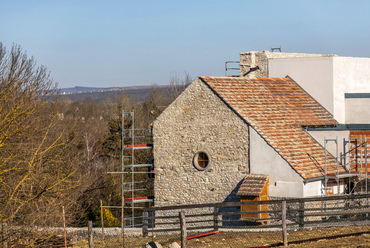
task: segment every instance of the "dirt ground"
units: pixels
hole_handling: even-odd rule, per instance
[[[353,226],[349,227],[344,227],[326,228],[307,230],[309,229],[288,231],[288,239],[289,247],[370,247],[370,226]],[[219,233],[201,238],[188,240],[187,248],[210,247],[220,248],[259,247],[274,247],[278,246],[282,247],[282,232],[219,232]],[[125,238],[125,248],[137,247],[141,247],[148,242],[152,241],[152,237],[139,237],[135,238]],[[103,242],[100,240],[94,240],[94,247],[123,247],[120,239],[110,239]],[[170,235],[166,236],[158,236],[153,238],[153,241],[160,243],[165,248],[175,240],[180,235]],[[87,241],[81,241],[74,244],[74,247],[81,248],[89,247]],[[341,235],[349,235],[344,237],[336,237]],[[308,242],[311,239],[318,239],[314,241]],[[297,241],[302,243],[295,244]],[[175,241],[180,244],[179,240]]]

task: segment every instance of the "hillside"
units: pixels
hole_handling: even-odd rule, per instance
[[[112,100],[116,97],[124,92],[133,99],[137,102],[144,102],[152,86],[141,86],[119,87],[102,88],[90,87],[85,87],[77,86],[73,88],[64,88],[60,89],[59,96],[63,98],[67,98],[73,101],[80,101],[88,98],[95,102],[101,102],[108,98]],[[158,88],[167,93],[167,92],[170,87],[169,85],[159,85]]]

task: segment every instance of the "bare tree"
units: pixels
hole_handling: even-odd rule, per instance
[[[177,98],[177,96],[181,94],[181,92],[185,90],[188,85],[192,82],[192,80],[190,76],[186,71],[183,79],[181,79],[177,76],[171,76],[170,80],[170,84],[171,88],[170,91],[170,95],[171,101],[172,101]]]
[[[56,212],[64,205],[68,208],[73,205],[74,197],[76,190],[81,180],[77,167],[77,162],[71,148],[73,144],[68,141],[68,134],[59,128],[52,96],[56,91],[56,86],[45,66],[36,67],[36,62],[32,57],[28,58],[19,46],[13,45],[9,53],[0,42],[0,73],[1,77],[0,90],[0,220],[9,224],[24,225],[50,225],[60,222],[60,217]]]

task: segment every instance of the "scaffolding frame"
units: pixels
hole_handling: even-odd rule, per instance
[[[347,153],[351,154],[352,151],[355,151],[354,160],[355,158],[355,171],[359,176],[361,182],[364,178],[365,180],[365,192],[367,195],[368,191],[368,178],[369,180],[368,173],[368,161],[369,155],[367,151],[367,137],[365,134],[364,140],[362,140],[362,136],[358,145],[358,138],[353,139],[356,142],[352,142],[352,139],[349,139],[348,143],[350,144],[350,145],[354,143],[354,148],[350,149]],[[349,166],[350,164],[349,169],[351,173],[352,167],[352,162],[350,158]],[[363,187],[361,187],[361,193],[363,193]],[[360,158],[360,165],[358,162],[358,158]],[[359,153],[359,151],[358,151],[362,146],[363,150],[361,148]],[[357,155],[360,153],[360,156]],[[357,169],[360,167],[360,170]],[[365,178],[364,176],[365,173]]]
[[[121,123],[122,127],[121,132],[121,167],[119,171],[109,171],[108,174],[121,174],[121,206],[101,206],[104,208],[117,208],[121,209],[121,219],[122,231],[124,227],[137,227],[142,224],[135,221],[137,219],[142,219],[142,216],[135,216],[135,210],[150,207],[153,201],[153,188],[149,187],[149,194],[146,196],[138,195],[140,191],[148,190],[145,186],[147,186],[148,180],[138,181],[135,175],[142,174],[148,174],[149,184],[153,178],[154,173],[153,154],[152,156],[153,141],[152,128],[143,128],[135,129],[135,118],[134,109],[130,112],[126,112],[122,109],[122,116]],[[150,163],[140,164],[136,164],[136,160],[135,157],[136,153],[148,149],[151,151],[149,157]],[[131,216],[127,217],[124,216],[124,209],[131,209]],[[136,144],[138,140],[150,140],[144,144]],[[127,120],[131,120],[131,124],[126,128],[125,124]],[[137,132],[147,133],[150,135],[136,135]],[[136,171],[141,168],[148,168],[148,171]],[[146,203],[145,207],[137,205]],[[125,198],[128,194],[131,196]],[[129,221],[129,225],[125,223]]]
[[[228,71],[232,70],[236,70],[239,71],[240,69],[240,65],[239,67],[240,61],[226,61],[225,64],[225,77],[230,76],[235,77],[239,76],[239,74],[237,75],[228,75]],[[230,65],[231,63],[231,67]]]
[[[340,194],[340,179],[358,177],[360,181],[364,179],[363,176],[363,163],[364,161],[365,177],[365,193],[368,194],[368,171],[367,160],[369,156],[367,152],[367,140],[366,136],[364,142],[361,141],[359,145],[357,145],[357,138],[353,140],[355,140],[355,146],[352,150],[350,146],[347,152],[346,147],[347,144],[351,145],[353,143],[350,137],[347,142],[344,137],[343,140],[343,153],[340,154],[340,157],[338,157],[338,136],[334,139],[328,139],[324,136],[325,161],[325,165],[324,186],[323,190],[325,195],[327,195],[328,186],[327,183],[329,179],[335,179],[337,183],[337,194]],[[327,142],[334,142],[336,146],[336,155],[335,159],[337,164],[336,174],[333,176],[329,176],[327,172],[327,152]],[[352,172],[353,161],[351,157],[351,152],[355,151],[354,159],[355,161],[355,171]],[[339,166],[343,166],[347,173],[345,174],[339,174]],[[349,180],[348,185],[349,185],[348,192],[350,194],[355,190],[355,186],[351,189]],[[364,155],[361,149],[360,156],[358,156],[358,147],[364,147]],[[361,157],[360,164],[360,170],[358,170],[358,157]],[[349,156],[348,163],[346,157],[348,154]],[[347,170],[347,163],[349,167]],[[361,188],[361,194],[363,189]]]
[[[122,174],[121,178],[122,182],[122,206],[126,208],[125,205],[129,205],[128,209],[131,209],[131,217],[123,219],[130,221],[130,224],[125,226],[135,227],[135,219],[143,217],[135,217],[135,209],[144,209],[136,204],[147,203],[150,205],[153,201],[153,192],[150,187],[148,196],[137,196],[138,191],[148,190],[138,185],[147,183],[145,181],[137,181],[134,175],[141,174],[148,174],[149,179],[153,173],[152,142],[152,128],[145,128],[135,129],[135,115],[133,110],[130,112],[126,112],[122,109],[122,150]],[[150,159],[150,163],[144,164],[136,164],[135,157],[137,151],[145,150],[147,149],[151,149]],[[149,144],[136,144],[136,141],[141,138],[150,139]],[[146,131],[150,133],[150,136],[136,135],[137,131]],[[125,121],[130,118],[127,117],[131,117],[131,125],[127,128],[125,128]],[[144,168],[148,168],[148,172],[136,171],[137,168]],[[132,198],[124,198],[125,193],[129,193]],[[125,173],[130,179],[130,181],[125,181]]]

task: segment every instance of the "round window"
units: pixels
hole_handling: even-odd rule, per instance
[[[211,161],[210,162],[210,157],[207,152],[203,151],[200,151],[196,153],[193,159],[193,163],[195,167],[199,170],[204,170],[209,166]]]

